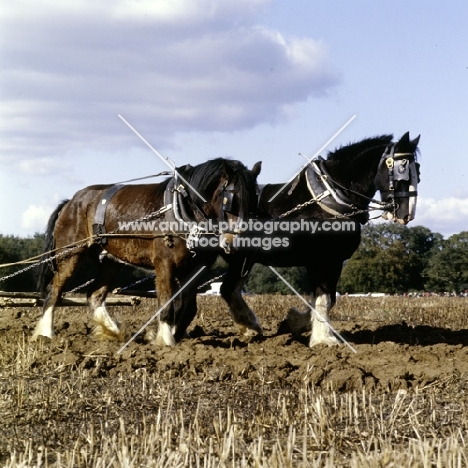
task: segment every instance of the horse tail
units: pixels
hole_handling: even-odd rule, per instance
[[[41,258],[41,262],[37,271],[36,286],[38,292],[45,296],[47,286],[52,280],[56,266],[56,263],[54,259],[46,260],[53,256],[52,252],[55,248],[55,240],[54,231],[56,222],[61,211],[70,200],[63,200],[52,213],[50,217],[46,228],[43,255]]]

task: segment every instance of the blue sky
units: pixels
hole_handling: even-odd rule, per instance
[[[161,154],[179,164],[196,164],[217,156],[237,158],[250,167],[258,160],[264,161],[259,183],[286,182],[304,162],[298,152],[311,156],[355,114],[356,118],[327,149],[371,136],[392,133],[398,138],[408,130],[413,138],[421,133],[421,180],[415,225],[421,224],[446,236],[468,229],[468,51],[468,9],[465,1],[442,2],[423,0],[383,2],[374,1],[248,0],[154,0],[102,2],[69,0],[65,2],[20,0],[0,6],[2,72],[0,76],[0,234],[30,235],[43,230],[49,214],[58,202],[90,184],[115,182],[164,171],[166,167],[117,116],[121,113]]]

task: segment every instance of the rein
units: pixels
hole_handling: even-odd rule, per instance
[[[112,185],[118,185],[136,181],[163,176],[172,175],[175,173],[171,171],[164,171],[157,174],[147,176],[143,177],[135,178],[119,182],[118,182]]]

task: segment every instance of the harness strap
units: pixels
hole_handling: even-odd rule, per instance
[[[102,195],[100,200],[96,208],[93,225],[93,232],[94,236],[97,236],[95,242],[101,245],[105,245],[107,243],[107,239],[102,235],[106,233],[105,228],[105,218],[108,205],[112,198],[123,186],[122,184],[116,184],[106,189]]]
[[[385,190],[380,190],[381,193],[384,197],[390,195],[388,194],[392,194],[395,198],[402,198],[417,197],[419,192],[415,191],[395,192],[391,190],[383,191]]]
[[[164,205],[172,208],[166,212],[166,219],[169,221],[176,221],[192,233],[194,228],[188,229],[190,228],[189,224],[197,221],[207,221],[205,214],[191,198],[184,185],[180,183],[176,173],[169,182],[164,193]],[[191,215],[187,212],[186,203],[190,206],[192,213]],[[190,242],[188,238],[186,242]],[[198,213],[198,220],[196,218]]]
[[[338,194],[337,190],[328,182],[329,178],[328,173],[324,173],[323,168],[323,164],[318,164],[315,159],[311,164],[307,166],[306,173],[306,178],[307,186],[315,202],[326,212],[335,216],[341,217],[350,210],[356,210],[355,206],[347,202],[342,199],[343,194]]]

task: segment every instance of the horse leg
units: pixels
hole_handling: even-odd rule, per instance
[[[330,294],[317,287],[315,291],[310,294],[310,307],[304,312],[300,311],[296,308],[291,308],[288,312],[287,321],[291,332],[297,334],[312,330],[309,345],[311,347],[317,344],[325,344],[332,345],[339,344],[330,327],[330,323],[329,312],[334,304]]]
[[[287,320],[290,330],[296,334],[303,332],[312,330],[309,345],[311,347],[318,344],[325,344],[332,345],[339,344],[339,340],[335,336],[330,327],[330,320],[329,313],[336,301],[336,286],[341,270],[341,264],[337,264],[335,268],[328,264],[328,270],[325,270],[325,280],[322,276],[319,281],[311,268],[307,268],[308,273],[311,286],[310,306],[304,313],[295,308],[290,309],[288,313]],[[317,266],[316,271],[322,271],[319,266]]]
[[[225,278],[221,287],[221,295],[228,305],[231,316],[242,335],[262,335],[263,331],[254,312],[249,307],[244,300],[242,296],[242,289],[248,277],[249,270],[253,267],[253,261],[247,257],[239,257],[234,258],[225,258],[228,260],[229,268]]]
[[[175,324],[172,329],[176,341],[179,341],[187,336],[187,329],[194,318],[195,318],[197,310],[196,293],[196,285],[192,286],[190,285],[183,290],[179,296],[181,300],[175,305]]]
[[[67,281],[71,278],[82,257],[83,251],[79,252],[76,252],[71,255],[57,259],[56,271],[55,272],[52,280],[47,289],[48,291],[43,306],[43,313],[35,329],[31,338],[32,341],[36,341],[40,335],[51,339],[54,335],[53,322],[55,308],[61,297],[62,293]]]
[[[322,290],[320,287],[315,292],[315,306],[312,318],[312,333],[310,338],[309,345],[311,347],[317,344],[335,345],[340,343],[339,341],[333,333],[330,327],[330,322],[329,313],[335,302],[331,297],[331,294]]]
[[[170,300],[177,289],[175,277],[173,273],[174,266],[171,260],[159,260],[155,262],[156,288],[158,299],[158,304],[159,308],[165,305],[158,317],[158,329],[156,333],[149,329],[146,335],[146,340],[158,346],[175,346],[176,340],[174,336],[175,324],[174,300]],[[181,298],[174,299],[179,302]]]
[[[97,276],[88,289],[87,294],[88,304],[91,310],[93,319],[96,325],[93,331],[96,336],[101,339],[112,339],[123,340],[123,333],[118,324],[109,314],[105,305],[105,301],[109,287],[121,269],[122,265],[108,257],[108,255],[104,253],[97,262],[98,270]]]

